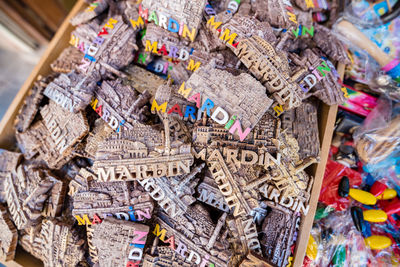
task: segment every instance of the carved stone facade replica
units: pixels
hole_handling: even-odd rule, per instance
[[[20,153],[7,151],[7,150],[0,149],[0,203],[6,202],[5,193],[5,183],[7,178],[10,174],[11,172],[15,171],[22,159],[22,154]]]
[[[142,68],[135,65],[130,66],[124,71],[129,75],[125,78],[129,81],[129,85],[136,89],[138,92],[143,93],[146,91],[148,91],[152,97],[156,94],[157,88],[165,83],[165,80],[164,80],[158,76]]]
[[[272,45],[263,39],[257,36],[252,37],[247,39],[241,40],[234,52],[257,79],[261,81],[279,104],[285,107],[285,109],[291,109],[300,105],[302,98],[302,94],[301,89],[297,83],[295,83],[293,78],[291,75],[288,61],[286,55],[282,52],[277,52]]]
[[[108,2],[105,0],[97,0],[90,5],[83,11],[80,12],[71,19],[71,24],[75,26],[87,22],[100,14],[105,10],[106,10],[108,6]]]
[[[63,51],[57,59],[50,65],[52,69],[54,72],[63,73],[69,73],[78,67],[78,66],[81,62],[84,56],[84,55],[81,51],[74,47],[69,47],[64,50]]]
[[[164,120],[164,132],[154,127],[142,124],[135,123],[133,130],[129,130],[114,134],[101,144],[96,156],[96,160],[94,164],[94,169],[98,176],[99,181],[104,181],[123,180],[128,181],[144,179],[153,177],[172,176],[190,172],[190,167],[193,163],[193,157],[191,153],[190,144],[185,144],[178,140],[171,140],[169,131],[170,131],[168,120]]]
[[[39,223],[42,216],[51,217],[59,216],[64,202],[64,197],[66,193],[66,187],[63,182],[54,177],[49,171],[37,169],[29,165],[23,165],[21,164],[13,171],[9,173],[6,177],[4,184],[5,197],[13,220],[19,230],[28,228],[36,225]]]
[[[229,244],[224,237],[226,231],[222,232],[222,228],[225,224],[226,214],[223,214],[219,219],[216,225],[212,223],[205,211],[205,210],[198,206],[194,208],[191,208],[187,214],[181,219],[172,222],[172,226],[168,223],[169,219],[166,215],[162,215],[155,218],[156,227],[153,233],[162,241],[165,242],[173,243],[176,250],[182,257],[186,258],[185,262],[199,265],[203,260],[208,260],[209,264],[212,263],[216,266],[228,266],[228,262],[230,257],[230,253],[228,249]]]
[[[272,141],[273,139],[278,137],[280,130],[280,120],[273,117],[269,112],[265,113],[249,135],[242,141],[236,136],[229,134],[229,130],[226,129],[221,125],[214,123],[210,119],[197,121],[194,126],[193,137],[193,145],[196,150],[200,150],[204,148],[219,148],[224,147],[236,150],[240,149],[251,150],[260,153],[267,151],[270,152],[275,152],[276,148]]]
[[[64,110],[54,102],[50,101],[50,103],[42,108],[40,112],[42,116],[43,120],[37,122],[33,125],[24,133],[17,133],[17,139],[23,152],[25,157],[29,159],[39,153],[41,159],[51,168],[59,168],[69,160],[71,159],[74,145],[82,139],[89,132],[89,127],[86,118],[82,112],[74,113],[68,112]]]
[[[267,1],[269,2],[260,1],[252,2],[252,10],[255,11],[255,17],[261,21],[266,21],[275,27],[288,29],[297,26],[297,22],[295,12],[292,6],[291,1],[285,0],[279,0],[275,1]]]
[[[258,239],[258,232],[252,216],[242,216],[235,219],[230,217],[227,221],[227,224],[230,229],[234,239],[236,239],[241,246],[240,250],[236,251],[243,255],[248,254],[246,253],[253,252],[259,254],[257,255],[262,255],[261,247],[260,243]]]
[[[153,244],[154,248],[154,251],[150,254],[145,254],[143,261],[143,267],[163,266],[180,267],[190,267],[193,266],[189,263],[185,262],[185,258],[180,255],[180,254],[175,252],[174,250],[169,247],[164,247]],[[155,242],[159,240],[155,239]]]
[[[228,206],[232,211],[234,217],[241,216],[245,215],[250,213],[253,207],[250,206],[236,182],[236,180],[228,168],[219,150],[214,150],[207,160],[208,167],[217,185],[225,199]]]
[[[9,261],[14,259],[16,247],[17,247],[18,235],[17,230],[13,224],[11,220],[7,211],[6,207],[0,204],[0,260],[5,261]]]
[[[91,77],[80,74],[73,71],[68,74],[62,74],[47,86],[43,93],[46,96],[54,101],[59,105],[66,110],[70,112],[77,112],[82,110],[90,103],[94,90],[96,86],[96,81]]]
[[[253,17],[247,16],[242,16],[236,15],[226,23],[221,26],[221,32],[224,32],[227,28],[232,33],[237,33],[236,42],[239,42],[244,39],[249,38],[253,36],[257,36],[263,39],[272,44],[276,43],[277,39],[273,31],[273,29],[268,22],[262,22]],[[232,49],[235,47],[227,45]],[[215,30],[214,33],[218,33]],[[214,20],[217,21],[217,18]]]
[[[283,207],[275,206],[273,202],[267,203],[272,209],[270,213],[266,217],[263,223],[262,228],[262,232],[264,233],[264,237],[260,240],[265,257],[266,255],[267,262],[275,266],[287,266],[289,257],[291,253],[290,246],[291,242],[292,242],[296,226],[297,217],[295,213]]]
[[[215,69],[212,63],[200,68],[190,76],[189,80],[185,84],[185,88],[193,88],[186,97],[189,98],[197,93],[201,94],[202,104],[207,98],[213,101],[215,107],[219,106],[226,110],[232,116],[236,115],[244,127],[254,128],[273,102],[265,95],[265,88],[256,80],[248,74],[243,73],[238,76],[234,76],[228,72],[223,70]]]
[[[133,217],[136,221],[139,214],[145,213],[148,220],[151,215],[154,207],[151,199],[149,195],[135,188],[132,182],[127,182],[123,181],[117,182],[99,182],[95,179],[95,175],[85,169],[81,169],[79,176],[82,176],[75,180],[83,181],[75,191],[74,189],[73,200],[73,206],[72,215],[78,215],[82,216],[86,215],[90,218],[93,218],[95,214],[100,217],[105,217],[110,214],[117,215],[115,216],[132,217],[128,214],[134,213]],[[144,216],[140,215],[141,219]]]
[[[136,121],[144,121],[149,113],[148,107],[146,105],[151,96],[146,90],[141,95],[133,88],[129,85],[123,85],[121,79],[110,81],[103,81],[100,87],[96,91],[94,96],[95,98],[94,102],[92,102],[92,106],[101,117],[107,122],[109,121],[110,126],[114,129],[118,131],[121,125],[129,130],[133,129],[132,123]]]
[[[29,92],[27,97],[25,98],[24,103],[20,109],[15,122],[15,127],[17,132],[25,132],[29,127],[33,121],[38,111],[38,108],[43,98],[43,90],[46,88],[52,77],[48,76],[49,77],[38,77],[38,78],[34,85]]]
[[[170,58],[177,59],[180,57],[183,59],[189,56],[190,48],[187,47],[189,41],[182,39],[180,39],[178,33],[172,33],[165,29],[159,27],[153,24],[149,24],[146,28],[146,35],[142,38],[142,43],[146,48],[146,52],[155,54],[155,55],[165,56]],[[157,50],[151,50],[151,48],[148,48],[148,44],[152,45],[156,44]],[[187,52],[180,53],[181,49],[183,49]],[[161,51],[156,54],[153,51]]]
[[[93,129],[88,135],[85,141],[84,151],[82,152],[86,157],[94,160],[95,159],[95,155],[98,149],[100,143],[110,136],[112,134],[113,130],[112,128],[108,126],[106,122],[102,119],[100,118],[95,121],[95,123]]]
[[[194,1],[186,0],[171,0],[165,1],[161,3],[156,0],[143,0],[142,3],[143,8],[149,9],[149,16],[152,11],[156,11],[160,23],[162,15],[173,18],[178,23],[186,24],[189,28],[190,32],[193,29],[198,29],[202,20],[203,14],[204,9],[206,2],[205,0]]]
[[[268,167],[270,178],[270,182],[278,189],[282,196],[302,199],[304,201],[308,201],[309,199],[313,182],[313,178],[308,176],[308,174],[303,170],[310,165],[317,162],[318,158],[309,157],[301,161],[298,153],[299,147],[295,138],[290,137],[285,133],[280,135],[279,139],[275,140],[278,151],[278,160],[274,160],[270,161]]]
[[[224,197],[219,190],[217,185],[213,179],[207,176],[205,176],[203,182],[199,184],[197,188],[199,197],[198,195],[197,200],[200,201],[216,208],[225,212],[230,212],[230,209],[226,203]]]
[[[68,225],[55,221],[46,219],[42,221],[40,232],[32,232],[29,234],[25,234],[21,237],[21,241],[20,243],[25,250],[37,258],[43,261],[45,267],[70,266],[77,266],[78,263],[84,259],[84,240],[79,238],[78,233]]]
[[[98,258],[100,266],[118,266],[122,265],[126,267],[129,262],[139,262],[142,260],[143,252],[143,248],[146,243],[147,237],[149,230],[149,226],[132,222],[119,220],[112,218],[106,218],[102,223],[94,225],[93,245],[98,248]]]
[[[280,116],[282,123],[282,129],[286,131],[289,136],[296,138],[300,149],[299,154],[301,159],[304,159],[308,157],[319,157],[320,146],[319,137],[318,125],[317,108],[317,102],[309,99],[304,101],[301,106],[295,109],[287,111]]]
[[[128,65],[134,59],[134,53],[137,49],[135,35],[136,37],[137,30],[133,29],[131,25],[125,24],[121,16],[114,16],[116,17],[111,17],[106,20],[103,27],[96,26],[92,24],[86,24],[77,28],[72,34],[71,41],[70,43],[75,46],[79,46],[82,41],[88,48],[84,58],[78,68],[78,70],[84,74],[90,74],[95,73],[105,77],[110,76],[111,73],[120,74],[118,70]]]

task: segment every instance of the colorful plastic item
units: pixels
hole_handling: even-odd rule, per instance
[[[329,206],[325,206],[327,207],[320,207],[316,210],[316,214],[315,215],[314,220],[319,220],[324,218],[328,216],[328,215],[335,209]]]
[[[347,209],[349,206],[350,202],[349,198],[344,198],[339,196],[338,191],[340,181],[343,176],[349,177],[350,187],[359,186],[362,181],[362,177],[360,173],[332,160],[328,160],[325,171],[323,183],[320,194],[319,201],[325,204],[334,208],[339,211]]]
[[[375,181],[372,186],[370,190],[370,193],[374,195],[376,197],[377,197],[383,193],[387,187],[386,185],[378,181]]]
[[[306,248],[306,253],[307,257],[311,259],[311,260],[315,260],[317,256],[318,250],[317,244],[312,235],[311,234],[308,241],[307,250]]]
[[[349,196],[355,200],[363,204],[368,205],[375,205],[377,201],[376,197],[370,193],[369,192],[358,189],[351,188],[349,192]]]
[[[348,92],[344,94],[347,95],[347,99],[344,103],[339,105],[342,108],[349,111],[362,116],[367,116],[371,111],[377,104],[377,98],[360,91],[357,90],[347,85],[342,84],[343,88],[342,87],[343,92],[345,90]]]
[[[377,196],[377,199],[380,200],[387,200],[395,198],[397,195],[397,194],[396,190],[392,189],[388,189],[390,188],[386,189],[385,189],[383,193],[381,195]]]
[[[346,260],[346,248],[344,245],[340,245],[336,247],[336,250],[332,260],[333,266],[342,267],[340,266],[345,266]]]
[[[382,66],[382,70],[383,70],[395,80],[395,81],[400,83],[400,60],[398,59],[393,59],[393,60],[383,67]]]
[[[386,248],[392,245],[392,243],[391,239],[385,236],[380,236],[374,235],[364,239],[367,245],[370,246],[371,249],[376,250],[381,250]]]
[[[348,197],[350,188],[350,184],[349,179],[347,176],[343,176],[339,184],[339,187],[338,192],[339,196],[344,197]]]
[[[385,211],[387,215],[391,215],[400,212],[400,200],[398,199],[396,199],[392,201],[387,205],[385,206],[383,210]]]
[[[363,211],[363,216],[365,221],[377,223],[384,222],[386,221],[388,217],[386,213],[382,210],[376,210],[370,209],[372,210],[367,210]]]

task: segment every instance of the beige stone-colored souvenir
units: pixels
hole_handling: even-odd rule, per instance
[[[304,169],[314,163],[318,162],[319,158],[309,157],[303,160],[300,160],[298,143],[295,138],[289,137],[286,133],[282,133],[279,138],[274,140],[275,144],[278,149],[277,159],[270,158],[267,169],[269,173],[266,178],[271,183],[278,189],[282,196],[289,197],[305,198],[308,202],[313,181],[313,178],[308,176]]]
[[[132,123],[136,121],[142,122],[146,120],[148,115],[150,114],[149,109],[146,105],[151,96],[146,90],[140,94],[128,84],[124,85],[121,79],[115,79],[117,80],[103,81],[100,87],[95,91],[94,98],[92,101],[92,107],[114,130],[118,130],[122,126],[131,130],[133,127]]]
[[[291,246],[296,228],[296,223],[298,220],[298,216],[290,210],[275,204],[272,202],[267,202],[267,205],[273,209],[267,214],[262,225],[262,231],[264,235],[261,241],[263,249],[263,253],[266,257],[267,262],[275,266],[284,267],[282,266],[287,266],[289,257],[291,253]]]
[[[190,42],[185,39],[180,39],[178,33],[171,32],[166,29],[161,28],[154,24],[148,24],[146,28],[146,33],[142,40],[142,44],[146,47],[146,53],[152,53],[156,55],[164,56],[168,58],[176,59],[185,60],[189,57],[190,48],[186,46],[188,46]],[[156,49],[149,48],[153,45]]]
[[[154,74],[140,67],[135,65],[132,65],[128,67],[130,68],[125,69],[126,74],[127,72],[127,76],[126,78],[129,82],[129,84],[139,92],[142,93],[146,91],[148,91],[152,97],[151,102],[157,91],[157,88],[165,83],[165,80]]]
[[[100,266],[128,266],[129,262],[135,263],[142,261],[144,246],[146,244],[147,236],[149,232],[149,226],[132,222],[131,222],[108,217],[100,223],[93,226],[94,232],[92,240],[93,244],[98,250],[98,258]]]
[[[8,261],[13,260],[15,256],[15,252],[17,245],[18,238],[18,234],[17,230],[11,220],[7,211],[6,207],[0,204],[0,260],[4,261]]]
[[[60,168],[74,156],[72,153],[75,145],[89,132],[89,126],[83,112],[73,113],[66,111],[54,102],[50,100],[50,103],[42,108],[40,112],[43,119],[37,122],[33,125],[24,133],[17,133],[16,137],[22,151],[27,159],[33,158],[37,154],[39,154],[41,159],[51,168],[56,169]]]
[[[258,239],[258,232],[252,216],[242,216],[235,218],[229,218],[227,221],[227,225],[230,230],[232,235],[234,240],[235,238],[241,246],[239,252],[236,248],[236,252],[242,254],[240,255],[245,255],[251,251],[258,254],[258,255],[262,255],[262,249],[260,243]]]
[[[190,167],[193,163],[193,158],[190,144],[184,144],[182,141],[171,139],[170,135],[169,120],[163,119],[164,131],[162,131],[153,126],[135,123],[132,130],[126,130],[111,135],[111,137],[102,142],[99,149],[96,154],[96,159],[93,167],[98,176],[98,181],[127,181],[138,180],[155,177],[170,176],[174,176],[190,172]]]
[[[0,203],[2,203],[6,201],[5,196],[5,182],[7,177],[11,172],[15,170],[23,158],[21,153],[13,152],[5,150],[0,149]]]
[[[237,35],[233,43],[239,42],[244,39],[249,38],[253,36],[257,36],[265,40],[270,44],[274,44],[277,42],[277,38],[274,33],[273,29],[268,22],[262,22],[253,17],[249,16],[244,16],[236,15],[230,20],[221,26],[221,33],[224,33],[227,29],[232,35],[233,33]],[[229,42],[226,45],[234,51],[234,46],[230,45]],[[220,35],[219,41],[225,42]],[[219,31],[214,31],[215,35]],[[217,21],[217,19],[214,20]]]
[[[338,81],[339,75],[332,63],[327,60],[323,60],[321,57],[321,53],[316,49],[311,49],[307,48],[302,51],[301,56],[294,53],[290,54],[291,63],[297,65],[295,78],[302,88],[303,98],[314,96],[318,98],[326,104],[329,105],[333,105],[342,103],[346,101],[341,86]]]
[[[55,102],[67,111],[76,113],[79,111],[84,110],[91,100],[94,91],[96,87],[96,78],[92,75],[83,75],[73,71],[67,74],[61,73],[53,82],[49,83],[43,93],[46,96]]]
[[[84,260],[84,253],[85,255],[84,245],[85,241],[79,237],[78,233],[70,225],[54,220],[48,220],[46,219],[42,221],[40,231],[34,231],[29,234],[22,235],[20,243],[24,250],[28,252],[37,258],[43,261],[45,267],[72,266],[76,266],[80,261]]]
[[[120,217],[129,218],[129,212],[135,211],[137,217],[138,210],[149,218],[153,211],[154,206],[150,196],[134,187],[133,182],[118,181],[120,182],[100,182],[96,180],[94,174],[85,169],[81,169],[79,174],[74,181],[80,181],[79,187],[74,191],[73,198],[73,206],[72,215],[88,216],[89,218],[93,218],[95,214],[102,218],[106,214],[112,214]]]
[[[317,107],[317,102],[309,99],[303,101],[302,105],[295,109],[289,110],[282,114],[281,119],[282,125],[282,129],[291,137],[295,137],[299,145],[300,150],[299,151],[300,159],[304,159],[308,157],[313,157],[317,158],[319,155],[320,147],[318,126]]]
[[[155,12],[156,19],[158,20],[158,25],[165,28],[170,27],[174,27],[174,31],[179,27],[185,27],[179,24],[185,24],[190,32],[195,28],[196,34],[202,21],[204,8],[206,4],[205,0],[192,1],[188,0],[169,0],[161,2],[154,0],[144,0],[141,2],[143,9],[149,9],[148,13],[151,18],[151,12]],[[175,23],[169,21],[172,19],[175,19]],[[168,24],[170,23],[177,24],[172,26]]]
[[[231,256],[231,252],[227,249],[229,245],[225,236],[228,231],[221,232],[222,228],[225,224],[226,214],[223,214],[219,219],[217,224],[213,228],[213,223],[207,218],[203,218],[206,216],[203,209],[193,210],[192,216],[196,215],[197,220],[191,222],[187,220],[180,223],[174,223],[173,227],[163,220],[163,216],[156,217],[155,222],[155,229],[153,232],[161,241],[169,243],[174,248],[176,253],[180,254],[184,258],[187,263],[199,265],[203,262],[210,264],[212,263],[216,266],[227,266]],[[207,221],[208,229],[204,229],[204,224],[198,222],[198,220]],[[198,233],[205,230],[202,235],[192,233]],[[197,223],[197,225],[193,225],[193,223]]]
[[[87,224],[86,227],[86,232],[88,248],[90,259],[93,264],[98,264],[99,262],[98,251],[97,247],[93,244],[94,228],[92,225]]]
[[[54,72],[63,73],[68,73],[74,70],[81,62],[85,54],[81,52],[81,51],[74,47],[70,46],[70,47],[65,48],[61,54],[59,56],[54,62],[50,64],[50,66]]]
[[[43,216],[50,217],[55,217],[61,214],[63,204],[66,191],[66,187],[64,183],[51,174],[48,170],[38,169],[30,165],[25,165],[21,164],[14,170],[7,175],[5,181],[5,195],[11,216],[18,229],[25,229],[38,224]]]
[[[278,51],[269,43],[260,37],[256,36],[253,36],[249,38],[241,40],[234,51],[243,63],[256,78],[260,80],[263,85],[267,88],[269,92],[279,104],[283,106],[285,110],[291,109],[300,106],[302,98],[302,94],[300,86],[295,81],[294,77],[297,77],[297,75],[292,76],[287,57],[284,52]]]
[[[157,246],[158,242],[159,239],[155,238],[153,242],[153,246],[151,252],[152,253],[146,253],[144,256],[143,263],[143,267],[151,267],[158,266],[162,264],[166,266],[180,267],[189,267],[193,266],[189,263],[185,262],[185,258],[178,253],[175,252],[172,248],[164,246]]]
[[[219,190],[217,185],[213,179],[207,176],[205,176],[202,183],[201,182],[197,188],[198,194],[197,200],[207,204],[225,212],[230,213],[230,209],[226,203],[224,197]]]
[[[73,26],[77,26],[78,25],[86,22],[96,17],[100,14],[105,10],[107,9],[108,5],[108,1],[106,0],[97,0],[90,4],[85,10],[80,12],[71,19],[70,22]]]
[[[208,168],[210,171],[228,206],[232,211],[234,217],[250,214],[252,208],[246,200],[241,191],[235,179],[231,173],[224,160],[222,156],[220,151],[216,149],[212,153],[208,158],[207,161]]]
[[[224,147],[223,154],[232,153],[229,151],[225,151],[225,148],[230,149],[235,156],[235,158],[238,157],[238,152],[242,150],[251,150],[259,154],[265,153],[265,151],[272,153],[276,151],[276,147],[271,140],[278,137],[280,129],[280,120],[273,117],[269,112],[265,113],[249,135],[242,141],[236,136],[229,134],[229,131],[224,126],[214,122],[210,119],[203,118],[202,120],[198,120],[194,125],[193,136],[193,145],[196,150],[201,150],[205,148],[209,149],[209,148],[213,149],[217,148]],[[240,158],[236,161],[241,161]],[[234,149],[237,152],[233,152]]]
[[[127,66],[134,58],[134,52],[138,49],[135,38],[138,30],[129,25],[124,22],[122,16],[116,15],[105,20],[103,24],[100,26],[95,23],[85,24],[78,27],[71,34],[71,44],[80,48],[86,53],[84,58],[76,70],[84,74],[94,73],[103,77],[108,77],[112,74],[121,75],[120,69]],[[88,46],[88,51],[84,48]]]
[[[291,28],[296,27],[298,23],[296,17],[297,11],[292,7],[291,1],[287,0],[278,0],[274,1],[251,1],[252,9],[255,13],[255,17],[261,21],[266,21],[275,27],[287,29]]]
[[[199,179],[194,177],[201,171],[205,164],[202,164],[193,168],[189,174],[180,175],[169,178],[165,177],[147,179],[138,181],[154,200],[158,202],[159,206],[173,219],[182,215],[186,212],[188,212],[189,205],[193,204],[197,200],[192,196],[195,193],[194,188],[197,184]]]
[[[248,74],[243,73],[236,77],[227,71],[216,69],[213,62],[200,68],[192,74],[183,87],[187,90],[182,94],[188,99],[200,93],[202,105],[208,98],[214,103],[214,107],[222,107],[228,113],[229,117],[223,120],[226,123],[231,116],[236,116],[241,123],[243,128],[254,128],[273,102],[265,93],[265,88],[255,79]],[[220,116],[217,121],[221,121]]]
[[[39,110],[39,106],[43,98],[43,93],[44,89],[48,86],[49,82],[53,79],[53,75],[45,77],[38,76],[37,82],[35,81],[33,86],[24,100],[24,103],[20,109],[18,114],[15,120],[15,127],[17,132],[25,132],[29,127],[33,121],[36,115]]]
[[[93,129],[88,135],[85,141],[85,145],[83,151],[84,155],[88,158],[95,159],[95,155],[98,149],[100,143],[110,136],[113,132],[112,128],[108,126],[106,122],[102,119],[100,118],[95,121]]]

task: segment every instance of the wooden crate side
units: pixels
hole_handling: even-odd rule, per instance
[[[51,70],[50,65],[68,45],[70,38],[70,34],[74,28],[69,22],[71,18],[81,10],[82,10],[85,4],[83,0],[79,0],[69,14],[56,33],[40,60],[31,73],[11,103],[0,123],[0,148],[10,148],[15,142],[14,127],[14,120],[18,112],[24,101],[24,99],[39,74],[44,76],[49,74]]]
[[[330,106],[323,104],[319,110],[318,124],[321,144],[320,162],[314,166],[311,172],[314,174],[314,184],[311,192],[311,196],[309,204],[309,210],[306,216],[302,216],[300,227],[296,243],[293,266],[298,267],[302,266],[305,255],[310,233],[313,223],[318,202],[320,192],[324,176],[325,169],[331,144],[338,107],[337,105]],[[341,78],[343,78],[345,65],[339,64],[337,70]]]

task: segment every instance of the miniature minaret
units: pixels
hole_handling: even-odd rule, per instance
[[[185,175],[183,179],[181,180],[177,186],[176,193],[177,191],[178,196],[180,196],[183,192],[182,193],[182,188],[188,184],[195,176],[196,174],[200,173],[203,168],[204,168],[205,164],[206,163],[201,163],[203,164],[196,166],[198,167],[193,168],[191,172]]]
[[[206,247],[206,250],[210,250],[213,247],[218,236],[222,227],[225,223],[227,215],[227,213],[224,213],[219,219],[217,224],[211,237],[210,238],[208,243]]]

